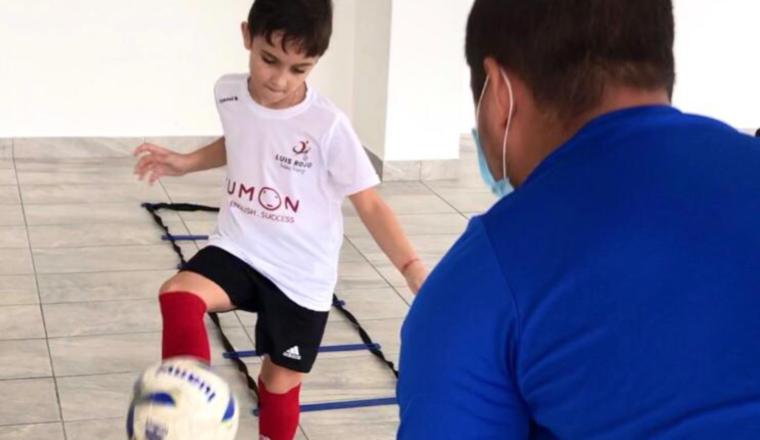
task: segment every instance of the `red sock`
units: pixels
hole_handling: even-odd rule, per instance
[[[301,384],[284,394],[274,394],[269,392],[261,379],[259,379],[259,428],[261,439],[272,440],[293,440],[297,430],[299,421],[300,411],[299,397]]]
[[[194,294],[187,292],[172,292],[161,294],[159,298],[163,321],[162,350],[162,360],[178,356],[193,356],[210,364],[210,348],[204,318],[207,308],[203,300]]]

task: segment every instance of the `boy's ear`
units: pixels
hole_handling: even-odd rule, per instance
[[[250,32],[249,24],[246,22],[242,22],[241,25],[241,31],[243,36],[244,44],[245,48],[250,51],[252,48],[252,40]]]

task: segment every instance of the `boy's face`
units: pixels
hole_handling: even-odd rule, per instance
[[[298,45],[288,44],[284,51],[281,43],[283,35],[281,32],[274,32],[271,45],[264,36],[258,36],[251,38],[247,23],[243,23],[242,28],[245,46],[250,52],[250,73],[251,79],[249,85],[250,90],[254,97],[261,105],[272,108],[285,108],[296,104],[303,99],[304,84],[307,77],[318,61],[318,57],[309,57],[299,50]]]

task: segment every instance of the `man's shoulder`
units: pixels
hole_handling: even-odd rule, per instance
[[[461,279],[466,284],[472,284],[475,276],[480,282],[491,283],[494,279],[498,281],[502,276],[502,269],[495,255],[490,235],[483,222],[481,216],[471,219],[466,230],[454,244],[440,262],[436,271],[446,275],[443,285],[450,283],[452,279]]]

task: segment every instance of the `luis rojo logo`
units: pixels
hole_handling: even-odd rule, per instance
[[[312,147],[310,140],[304,140],[298,142],[290,148],[289,154],[276,154],[275,159],[280,165],[284,169],[298,173],[303,174],[308,170],[312,168],[313,164],[309,157]]]
[[[297,156],[300,155],[305,155],[310,152],[311,149],[309,145],[309,141],[301,141],[298,145],[293,147],[293,151]]]

